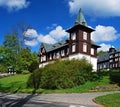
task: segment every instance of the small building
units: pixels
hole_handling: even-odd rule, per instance
[[[68,39],[61,41],[57,43],[53,44],[42,43],[40,47],[39,54],[38,54],[40,61],[39,67],[45,66],[47,64],[55,60],[56,59],[60,58],[61,59],[80,59],[84,57],[85,58],[93,65],[93,70],[96,71],[97,69],[97,48],[101,47],[99,46],[94,42],[91,39],[91,32],[95,31],[94,30],[93,28],[88,27],[87,23],[85,19],[81,9],[80,9],[77,16],[76,20],[74,24],[70,29],[69,29],[65,31],[69,33],[69,35]]]
[[[104,54],[100,56],[98,56],[97,65],[97,70],[99,71],[103,69],[109,70],[112,69],[120,69],[120,50],[117,50],[113,47],[111,47],[108,52],[107,52]]]

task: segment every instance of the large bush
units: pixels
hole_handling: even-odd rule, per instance
[[[36,69],[38,69],[38,65],[39,65],[37,61],[35,61],[37,60],[33,61],[30,65],[28,69],[31,73],[32,72]]]
[[[43,69],[41,68],[42,69],[37,69],[33,72],[29,78],[27,83],[28,87],[35,88],[33,89],[38,89],[40,86],[42,73]]]
[[[118,71],[114,71],[110,73],[110,77],[111,83],[118,83],[116,84],[120,85],[120,72]]]
[[[29,81],[33,81],[28,83],[30,83],[29,86],[35,86],[36,82],[40,85],[36,87],[38,88],[41,87],[41,88],[50,89],[56,89],[65,88],[69,88],[79,85],[83,84],[87,81],[90,80],[92,68],[92,65],[87,62],[88,61],[84,59],[78,60],[72,59],[74,60],[58,60],[53,63],[49,64],[43,68],[38,69],[38,72],[34,71],[29,80]],[[39,71],[40,73],[40,74],[38,73]]]

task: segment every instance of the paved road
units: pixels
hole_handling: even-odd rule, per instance
[[[90,93],[83,93],[79,94],[81,93],[67,94],[12,94],[0,93],[0,107],[101,107],[101,106],[93,102],[92,99],[96,98],[95,97],[111,93],[120,93],[120,91],[116,91],[118,92],[106,92]]]

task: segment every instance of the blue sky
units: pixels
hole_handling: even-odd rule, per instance
[[[96,30],[91,36],[92,36],[91,40],[93,40],[98,44],[102,46],[102,48],[98,50],[107,50],[112,46],[117,47],[115,48],[120,48],[120,8],[119,3],[120,5],[120,0],[0,0],[0,44],[1,46],[4,40],[4,35],[11,32],[18,23],[23,22],[27,25],[30,24],[32,28],[24,32],[24,34],[28,39],[24,40],[25,44],[31,47],[32,51],[34,51],[38,52],[41,42],[51,43],[55,43],[59,41],[68,37],[68,34],[64,31],[66,30],[71,27],[72,27],[76,18],[76,16],[80,8],[82,8],[82,10],[86,19],[88,25]]]

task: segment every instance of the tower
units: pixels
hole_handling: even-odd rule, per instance
[[[74,59],[79,59],[85,57],[91,64],[92,62],[93,68],[95,71],[97,68],[97,49],[99,46],[94,43],[91,39],[91,32],[92,32],[95,30],[87,26],[87,23],[83,14],[82,10],[80,9],[78,13],[77,17],[73,26],[73,27],[67,30],[66,30],[69,34],[69,59],[76,58]]]
[[[87,24],[86,20],[85,19],[81,9],[79,11],[73,27],[67,30],[67,31],[69,34],[69,43],[70,55],[79,53],[83,54],[90,55],[91,43],[91,32],[95,31],[94,30],[94,29],[88,27]]]

